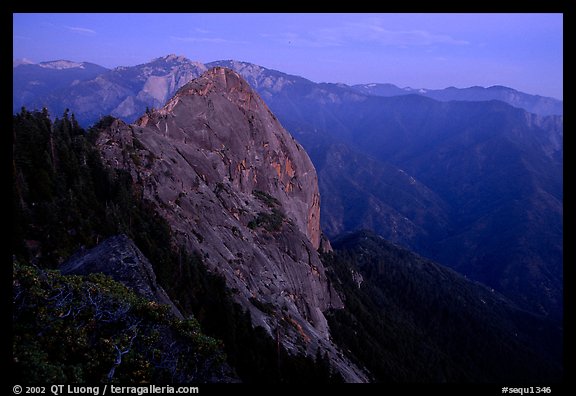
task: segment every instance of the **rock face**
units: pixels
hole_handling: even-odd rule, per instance
[[[229,180],[232,188],[243,193],[252,193],[254,189],[267,192],[279,200],[287,216],[292,219],[300,230],[307,235],[316,250],[320,245],[320,199],[316,171],[304,149],[282,127],[276,118],[258,96],[238,74],[223,68],[215,68],[200,78],[186,85],[159,112],[144,116],[136,122],[141,126],[156,127],[160,133],[182,143],[190,142],[202,151],[208,151],[217,156],[216,169],[202,169],[216,181]],[[183,124],[188,127],[186,132],[182,130]]]
[[[315,354],[318,348],[327,352],[333,364],[349,382],[366,382],[365,374],[340,355],[330,340],[328,326],[323,312],[331,308],[343,308],[343,302],[328,281],[317,251],[321,238],[319,223],[320,200],[316,172],[306,152],[283,128],[261,99],[237,73],[225,68],[214,68],[182,87],[162,109],[148,112],[132,126],[116,119],[100,136],[98,142],[104,161],[111,166],[128,170],[145,198],[151,201],[170,224],[175,242],[201,254],[210,268],[225,277],[236,298],[251,314],[254,323],[279,339],[287,349],[295,353]]]
[[[85,275],[93,273],[102,273],[110,276],[115,280],[134,290],[139,295],[149,300],[169,306],[173,314],[181,319],[185,318],[174,305],[162,287],[157,283],[155,274],[149,261],[130,239],[125,235],[118,235],[107,239],[95,247],[87,251],[78,252],[59,268],[64,275],[74,274],[79,275]]]

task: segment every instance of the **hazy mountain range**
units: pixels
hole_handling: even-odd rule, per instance
[[[185,83],[213,66],[227,64],[235,70],[239,70],[251,85],[260,92],[279,93],[288,84],[315,84],[308,80],[243,62],[219,61],[206,64],[191,61],[182,56],[168,55],[137,66],[108,69],[91,63],[60,60],[43,62],[36,64],[25,59],[13,61],[13,110],[18,111],[22,106],[37,107],[47,106],[55,114],[61,114],[66,107],[74,108],[78,120],[85,125],[95,122],[103,115],[110,114],[131,122],[141,114],[146,107],[160,107]],[[452,87],[440,90],[400,88],[392,84],[371,83],[351,86],[343,84],[333,84],[363,94],[388,97],[416,94],[442,101],[477,101],[500,100],[533,113],[543,115],[563,115],[563,102],[556,99],[523,93],[507,87],[495,86],[487,88],[475,87],[460,89]]]
[[[283,125],[307,150],[317,170],[322,201],[322,228],[329,237],[366,228],[496,289],[530,310],[559,317],[562,310],[563,119],[561,101],[522,93],[506,87],[429,90],[402,89],[389,84],[346,85],[325,83],[321,84],[245,62],[221,61],[203,64],[170,54],[146,64],[109,70],[95,69],[89,64],[58,61],[35,65],[23,64],[14,68],[14,108],[47,106],[53,116],[58,116],[68,107],[80,123],[89,125],[107,113],[132,122],[148,108],[159,108],[184,84],[212,66],[224,66],[236,71],[258,92]],[[48,71],[56,76],[53,82],[40,76]],[[83,79],[70,75],[92,71]]]
[[[428,97],[440,101],[480,101],[499,100],[539,115],[563,115],[563,102],[553,98],[527,94],[505,86],[493,86],[486,88],[478,86],[466,88],[460,88],[450,87],[438,90],[405,88],[400,88],[392,84],[380,84],[373,83],[367,84],[354,85],[352,88],[362,93],[371,95],[389,97],[410,94],[415,94]]]

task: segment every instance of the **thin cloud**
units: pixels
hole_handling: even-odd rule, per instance
[[[194,31],[200,34],[208,34],[213,33],[213,31],[204,29],[202,28],[194,28]]]
[[[320,48],[325,47],[332,47],[339,46],[344,43],[336,37],[330,35],[322,34],[314,35],[310,37],[306,37],[301,35],[297,33],[289,32],[285,32],[280,35],[275,41],[283,42],[289,45],[292,45],[302,47]]]
[[[379,25],[373,24],[352,24],[346,29],[350,34],[351,38],[364,41],[371,41],[379,43],[383,45],[396,46],[424,46],[437,44],[460,45],[466,45],[470,43],[468,41],[456,39],[446,34],[438,34],[423,30],[388,30]],[[347,33],[344,30],[344,35]]]
[[[239,41],[231,40],[220,38],[198,37],[189,36],[185,37],[174,36],[170,36],[170,39],[183,42],[196,43],[202,43],[225,44],[248,44],[244,41]]]
[[[396,46],[400,47],[419,46],[426,46],[442,44],[445,45],[469,45],[468,41],[457,39],[445,34],[440,34],[422,30],[390,30],[377,23],[349,23],[338,27],[318,29],[304,35],[292,32],[285,32],[275,37],[276,41],[298,46],[307,47],[334,47],[357,43],[370,43],[385,46]]]
[[[83,34],[88,34],[92,35],[97,33],[96,31],[88,28],[80,27],[69,26],[65,26],[65,28],[73,32]]]

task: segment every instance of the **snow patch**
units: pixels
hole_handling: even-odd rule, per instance
[[[83,63],[69,61],[63,60],[57,60],[59,61],[43,62],[38,65],[43,68],[59,70],[69,69],[73,68],[77,68],[84,69],[85,67]]]
[[[21,65],[34,64],[34,62],[26,58],[23,58],[19,59],[13,59],[13,68],[14,68]]]

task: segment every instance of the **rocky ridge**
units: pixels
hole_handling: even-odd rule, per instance
[[[321,244],[319,221],[320,201],[316,172],[306,152],[283,128],[261,99],[237,73],[225,68],[214,68],[182,87],[162,109],[149,111],[132,126],[117,119],[101,134],[97,143],[104,160],[111,166],[129,171],[144,198],[154,203],[156,209],[170,224],[175,244],[199,253],[212,270],[223,275],[238,301],[250,311],[254,324],[262,327],[292,352],[314,355],[318,349],[326,351],[334,367],[350,382],[365,382],[367,376],[339,352],[331,341],[328,326],[323,312],[331,308],[343,308],[343,302],[328,281],[317,251]]]
[[[93,273],[102,273],[110,276],[115,280],[134,290],[139,295],[147,299],[170,307],[171,312],[178,318],[183,319],[183,315],[173,303],[165,291],[157,282],[153,267],[149,261],[132,241],[125,235],[118,235],[107,239],[88,251],[80,251],[60,266],[60,271],[65,275],[87,275]]]

